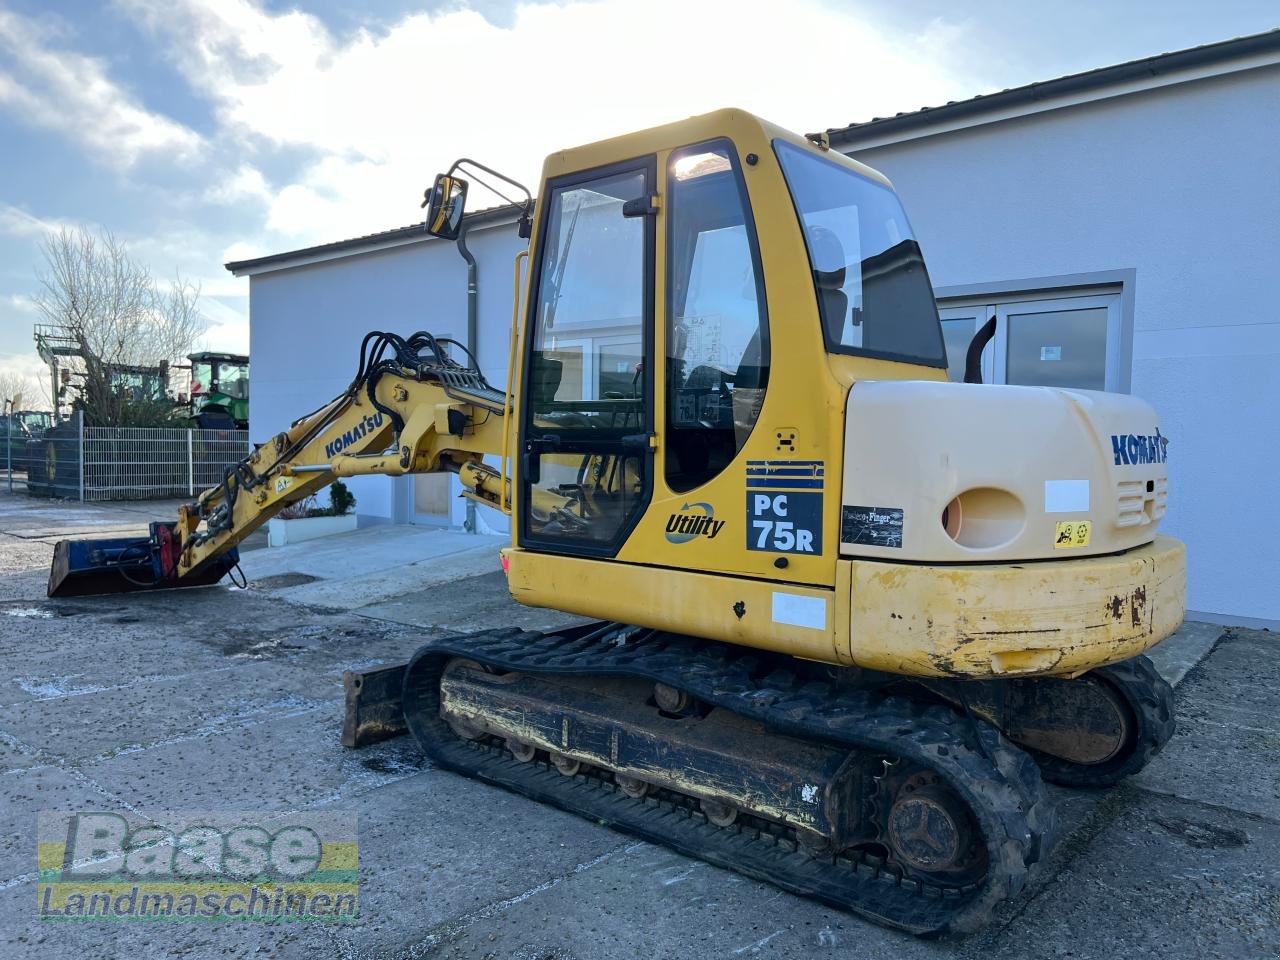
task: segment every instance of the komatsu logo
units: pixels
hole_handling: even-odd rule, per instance
[[[689,542],[700,536],[713,539],[719,534],[726,522],[714,519],[714,507],[704,502],[690,504],[686,502],[678,513],[673,513],[669,516],[666,528],[666,538],[670,543],[681,544]]]
[[[330,442],[325,447],[325,456],[331,459],[337,454],[382,426],[384,419],[384,415],[380,412],[373,415],[367,416],[358,424]]]
[[[1166,462],[1168,439],[1162,436],[1158,428],[1154,435],[1111,435],[1115,465],[1130,465]]]

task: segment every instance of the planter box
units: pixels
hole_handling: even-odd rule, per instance
[[[355,513],[338,516],[328,516],[293,519],[272,518],[268,522],[268,546],[273,547],[310,540],[331,535],[355,530],[357,526],[357,518]]]

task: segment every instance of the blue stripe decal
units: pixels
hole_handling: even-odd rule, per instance
[[[748,477],[746,483],[747,488],[796,489],[822,489],[824,485],[824,480],[820,478],[809,479],[795,478]]]

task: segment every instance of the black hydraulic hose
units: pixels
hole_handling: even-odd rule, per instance
[[[388,372],[402,374],[409,371],[415,378],[441,383],[447,395],[454,396],[451,386],[492,389],[481,373],[473,351],[452,338],[437,337],[426,331],[417,331],[406,339],[395,333],[372,331],[362,339],[356,376],[337,400],[355,399],[362,386],[374,408],[388,416],[398,439],[404,428],[404,420],[398,411],[380,402],[376,395],[376,386],[382,375]],[[208,509],[208,496],[202,495],[197,501],[200,517],[206,521],[206,529],[192,534],[191,541],[199,544],[232,527],[234,507],[241,487],[251,489],[263,479],[249,469],[247,458],[225,470],[218,486],[221,496],[217,507]],[[303,435],[278,455],[276,463],[287,460],[310,442],[333,422],[336,411],[310,425]],[[469,366],[464,366],[451,359],[443,348],[450,344],[466,354]],[[295,427],[335,403],[331,402],[292,422]]]

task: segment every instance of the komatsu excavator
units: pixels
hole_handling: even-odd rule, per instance
[[[502,627],[426,643],[396,676],[397,711],[434,762],[917,935],[973,930],[1022,887],[1050,847],[1055,821],[1042,782],[1105,787],[1142,768],[1173,733],[1172,692],[1142,653],[1175,631],[1184,614],[1185,547],[1156,533],[1167,504],[1166,444],[1151,406],[1130,396],[1082,390],[950,382],[937,311],[920,249],[889,181],[815,137],[796,136],[741,111],[726,110],[554,154],[546,159],[535,217],[528,199],[522,229],[531,249],[518,255],[508,391],[492,387],[462,345],[432,335],[369,334],[350,388],[259,448],[147,539],[59,543],[51,576],[50,595],[211,585],[236,568],[237,543],[281,509],[340,477],[456,471],[466,497],[511,516],[512,541],[500,558],[516,600],[592,618],[578,627],[541,634]],[[469,187],[457,165],[428,191],[427,232],[456,239]]]

